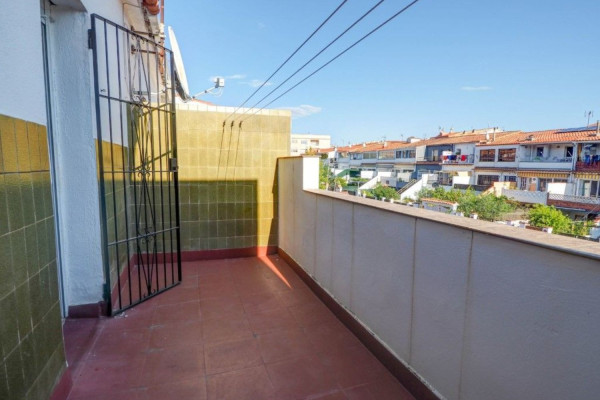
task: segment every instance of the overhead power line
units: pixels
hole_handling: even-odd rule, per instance
[[[285,95],[310,78],[316,74],[350,50],[374,33],[381,28],[403,13],[415,4],[421,0],[413,0],[413,1],[389,18],[365,35],[341,52],[317,69],[300,81],[280,95],[259,109],[255,111],[250,115],[246,118],[239,123],[241,123],[245,121],[264,109]]]
[[[340,34],[328,44],[323,48],[314,56],[299,68],[291,75],[257,102],[248,110],[241,115],[245,115],[248,111],[253,109],[261,103],[301,71],[325,51],[335,43],[349,31],[372,12],[386,0],[381,0],[366,12],[358,19],[348,27]]]
[[[287,64],[290,60],[299,50],[303,48],[306,43],[336,14],[348,0],[343,0],[337,7],[304,41],[275,71],[265,80],[261,84],[242,104],[235,109],[233,113],[229,115],[226,119],[233,115],[260,91],[281,69],[281,68]]]

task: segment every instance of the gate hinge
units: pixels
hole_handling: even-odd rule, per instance
[[[178,169],[177,158],[169,158],[169,168],[171,172],[176,172]]]
[[[91,49],[93,48],[94,38],[94,34],[92,29],[88,29],[88,48]]]

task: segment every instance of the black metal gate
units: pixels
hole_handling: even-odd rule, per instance
[[[89,37],[89,44],[93,52],[95,89],[98,171],[99,177],[105,277],[105,298],[112,315],[121,312],[178,284],[181,280],[179,204],[175,118],[175,83],[172,53],[150,38],[138,34],[96,15],[92,15],[92,26]]]

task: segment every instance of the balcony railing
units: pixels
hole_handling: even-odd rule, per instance
[[[445,164],[472,164],[474,161],[474,156],[472,155],[456,155],[452,156],[442,156],[442,163]]]
[[[591,161],[578,161],[576,164],[576,171],[585,172],[600,172],[600,161],[595,161],[589,160]]]
[[[548,197],[549,200],[562,201],[577,203],[585,204],[598,205],[600,206],[600,198],[594,197],[578,196],[572,195],[558,194],[550,193]]]
[[[543,163],[567,163],[569,164],[573,161],[572,157],[565,157],[561,158],[555,157],[551,158],[531,157],[526,157],[519,160],[522,162]]]
[[[502,189],[502,195],[514,200],[522,203],[539,204],[547,204],[548,194],[547,192],[518,190]]]
[[[358,325],[366,326],[372,335],[369,339],[378,341],[446,399],[520,398],[596,398],[600,387],[600,380],[589,378],[600,361],[597,339],[600,322],[598,318],[600,269],[594,268],[600,259],[600,249],[597,243],[459,217],[452,215],[318,190],[318,163],[310,158],[279,159],[278,170],[279,207],[279,248],[314,279],[318,286],[352,314]]]

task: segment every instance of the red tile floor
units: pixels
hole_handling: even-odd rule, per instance
[[[331,400],[354,399],[401,400],[413,398],[308,288],[285,262],[276,256],[183,263],[183,283],[115,318],[67,320],[64,329],[67,356],[74,381],[68,400],[220,399],[235,400],[264,400],[311,399]]]

